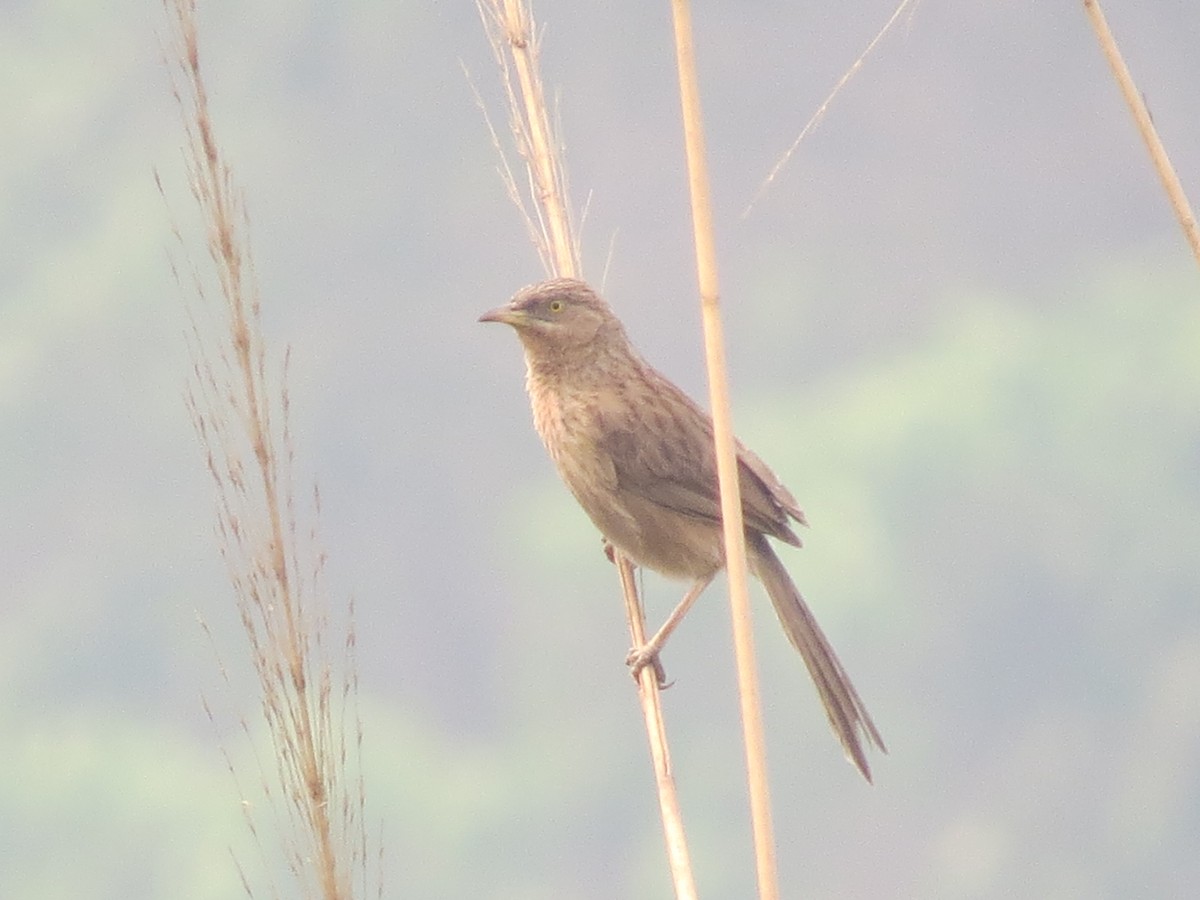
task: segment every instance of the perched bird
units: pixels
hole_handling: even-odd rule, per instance
[[[482,314],[480,321],[512,325],[524,346],[528,388],[535,426],[563,480],[605,538],[632,561],[670,577],[690,580],[692,585],[659,633],[629,656],[635,671],[653,661],[673,628],[725,564],[713,428],[710,416],[637,353],[609,305],[585,283],[574,279],[555,279],[521,289],[508,304]],[[763,583],[787,636],[802,656],[845,753],[870,782],[864,742],[886,752],[882,739],[846,673],[799,592],[768,541],[769,536],[800,547],[788,519],[807,524],[797,502],[763,461],[739,443],[737,448],[748,563],[753,574]]]

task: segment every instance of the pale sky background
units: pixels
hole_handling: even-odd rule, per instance
[[[738,431],[788,482],[813,522],[803,551],[783,553],[892,748],[868,788],[842,760],[805,675],[759,594],[756,610],[784,895],[823,897],[1188,897],[1200,893],[1200,575],[1200,280],[1079,3],[920,3],[863,67],[747,220],[738,216],[774,162],[892,11],[887,1],[698,3],[694,8]],[[494,64],[470,2],[200,2],[201,50],[219,136],[248,199],[267,338],[277,362],[290,345],[292,406],[302,481],[320,481],[329,592],[356,600],[369,820],[383,831],[385,897],[597,898],[669,896],[643,734],[623,660],[627,643],[616,581],[594,531],[555,478],[530,425],[516,338],[476,317],[543,273],[496,173],[497,161],[463,67],[504,127]],[[257,704],[213,532],[212,492],[185,411],[185,312],[169,270],[170,216],[153,178],[160,173],[175,220],[194,226],[156,3],[5,2],[0,5],[0,714],[0,897],[224,898],[242,894],[230,847],[268,897],[221,748],[253,785],[255,766],[235,723]],[[545,69],[559,106],[575,203],[589,199],[584,259],[645,355],[698,397],[704,386],[668,4],[539,2]],[[752,879],[728,629],[721,590],[712,588],[665,653],[679,783],[703,897],[750,897]],[[1107,14],[1187,188],[1200,194],[1200,8],[1191,0],[1112,3]],[[666,614],[679,587],[648,576],[650,618]]]

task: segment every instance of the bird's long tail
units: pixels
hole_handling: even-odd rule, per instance
[[[847,755],[870,783],[871,775],[862,740],[886,753],[886,747],[858,694],[814,617],[784,566],[763,534],[747,533],[747,544],[749,561],[754,572],[764,584],[785,632],[802,657],[819,693],[833,730],[843,745]]]

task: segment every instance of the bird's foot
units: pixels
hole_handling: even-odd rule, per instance
[[[641,671],[649,665],[653,668],[657,685],[660,690],[668,688],[674,683],[667,681],[664,668],[659,658],[657,649],[648,645],[638,648],[632,648],[626,658],[626,662],[635,681],[639,680]]]

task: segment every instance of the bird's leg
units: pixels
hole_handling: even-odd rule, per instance
[[[642,646],[631,650],[627,657],[626,662],[635,678],[646,665],[653,664],[659,676],[660,687],[664,685],[661,665],[658,660],[658,655],[666,641],[700,595],[711,582],[716,575],[709,575],[694,582],[682,599],[655,634]]]

